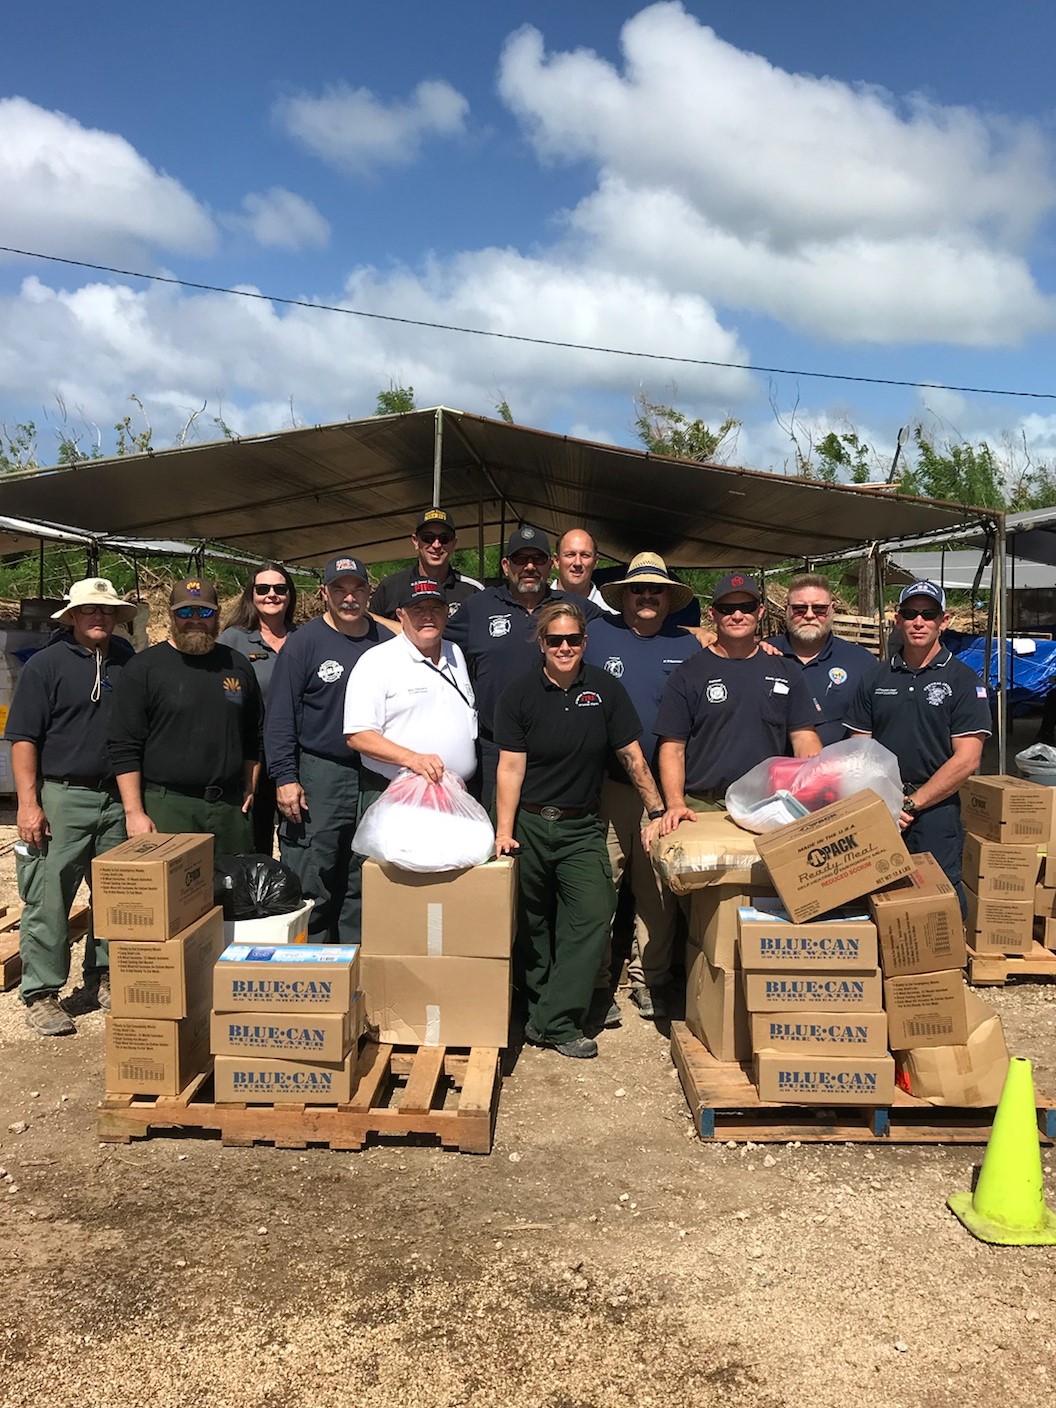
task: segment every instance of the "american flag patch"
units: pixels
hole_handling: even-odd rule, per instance
[[[979,685],[976,689],[977,698],[983,699],[987,699],[987,690],[985,686]]]

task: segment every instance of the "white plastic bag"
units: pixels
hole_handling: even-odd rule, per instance
[[[380,797],[366,809],[353,838],[352,849],[359,854],[412,871],[426,873],[469,868],[487,861],[494,852],[495,833],[486,811],[468,794],[460,777],[446,770],[440,782],[435,784],[408,769],[401,770]]]
[[[730,786],[724,800],[731,818],[746,830],[761,833],[773,831],[792,820],[795,806],[805,809],[802,815],[868,788],[879,795],[897,821],[905,795],[896,756],[871,737],[852,737],[824,747],[817,756],[807,759],[767,758]]]

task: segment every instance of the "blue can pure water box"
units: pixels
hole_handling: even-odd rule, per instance
[[[211,1020],[211,1049],[214,1055],[251,1055],[325,1062],[341,1062],[352,1048],[357,1045],[363,1030],[363,1001],[361,993],[355,993],[349,1012],[296,1012],[252,1011],[229,1013],[213,1012]]]
[[[888,1050],[888,1020],[885,1012],[819,1011],[758,1012],[751,1014],[752,1045],[755,1051],[767,1049],[808,1054],[855,1055],[885,1055]]]
[[[878,965],[877,929],[864,912],[843,913],[810,923],[793,924],[783,907],[761,905],[752,907],[741,907],[738,912],[739,948],[742,968],[755,971],[790,970],[845,970],[851,972],[874,972]]]
[[[779,1050],[762,1050],[755,1054],[755,1074],[761,1100],[819,1106],[840,1105],[886,1105],[892,1103],[895,1087],[895,1063],[891,1054],[868,1056],[861,1055],[803,1054]]]
[[[285,945],[230,945],[217,960],[213,977],[213,1010],[218,1013],[241,1012],[313,1012],[348,1013],[352,1011],[354,996],[360,988],[359,946],[289,944]]]
[[[339,1104],[350,1100],[358,1083],[358,1049],[352,1049],[341,1062],[327,1063],[249,1055],[219,1055],[214,1059],[214,1081],[215,1097],[218,1103],[307,1104]]]

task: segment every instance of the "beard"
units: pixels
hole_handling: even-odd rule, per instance
[[[172,638],[174,646],[180,651],[189,655],[198,656],[206,655],[213,649],[217,633],[213,631],[206,632],[199,629],[187,628],[175,623],[172,629]]]
[[[796,624],[788,624],[787,631],[789,637],[793,644],[808,648],[816,647],[821,648],[829,632],[828,625],[808,625],[804,623]]]

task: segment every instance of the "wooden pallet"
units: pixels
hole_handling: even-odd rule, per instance
[[[100,1141],[125,1143],[161,1130],[220,1133],[223,1145],[249,1146],[261,1141],[283,1148],[304,1148],[313,1143],[341,1150],[360,1150],[371,1136],[434,1136],[446,1147],[479,1154],[491,1153],[501,1082],[498,1049],[479,1047],[455,1052],[441,1046],[404,1049],[368,1041],[360,1049],[358,1086],[350,1103],[331,1106],[300,1104],[264,1105],[213,1102],[211,1071],[197,1076],[177,1097],[148,1097],[107,1094],[101,1104],[97,1128]]]
[[[890,1107],[844,1106],[824,1109],[761,1101],[748,1065],[718,1061],[682,1022],[672,1022],[671,1050],[700,1138],[709,1141],[743,1140],[757,1142],[853,1142],[986,1144],[995,1110],[932,1106],[897,1089]],[[1036,1096],[1040,1133],[1045,1143],[1056,1141],[1056,1103]]]
[[[5,991],[17,985],[21,978],[22,964],[19,943],[19,927],[23,906],[19,905],[14,913],[10,914],[7,906],[0,907],[0,918],[6,918],[0,929],[0,990]],[[71,913],[68,928],[68,938],[71,943],[86,935],[90,919],[90,907],[81,905]]]
[[[1034,942],[1027,954],[1011,956],[983,953],[969,948],[968,981],[974,985],[1002,985],[1014,979],[1056,978],[1056,952]]]

